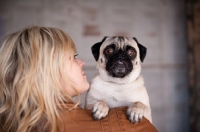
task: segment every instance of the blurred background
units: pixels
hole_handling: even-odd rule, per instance
[[[200,104],[198,100],[200,96],[198,92],[200,88],[199,77],[198,73],[200,72],[199,68],[200,64],[199,58],[200,54],[200,29],[200,4],[199,0],[189,0],[187,1],[181,0],[100,0],[16,0],[0,0],[0,36],[1,38],[8,34],[23,28],[36,25],[60,28],[70,35],[76,44],[79,55],[79,59],[85,60],[85,65],[84,69],[90,82],[95,73],[97,73],[96,64],[95,60],[92,55],[90,48],[95,43],[101,41],[104,36],[110,36],[123,35],[137,38],[140,43],[148,49],[146,58],[142,64],[142,73],[149,96],[154,126],[161,132],[179,132],[200,131],[200,117],[199,119]],[[82,96],[81,106],[84,105],[85,92]]]

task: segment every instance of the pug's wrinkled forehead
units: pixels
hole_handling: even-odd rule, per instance
[[[120,48],[121,50],[125,50],[128,45],[135,48],[137,52],[139,50],[136,42],[133,38],[121,36],[114,36],[112,37],[107,37],[102,45],[100,50],[102,50],[99,52],[103,52],[101,51],[107,47],[107,46],[111,45],[115,45],[115,47],[118,51]]]
[[[107,36],[103,38],[101,42],[98,42],[96,43],[91,47],[92,53],[96,61],[100,58],[98,57],[103,55],[102,54],[103,51],[106,47],[107,46],[112,44],[117,47],[114,47],[120,49],[125,50],[127,46],[129,46],[133,47],[136,51],[138,54],[139,52],[140,59],[142,63],[145,57],[147,52],[147,48],[140,44],[135,37],[131,38],[132,37],[117,36],[109,37]]]

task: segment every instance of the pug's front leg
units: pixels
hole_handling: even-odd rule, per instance
[[[146,107],[143,103],[139,102],[135,102],[134,104],[129,107],[126,114],[128,119],[129,119],[131,123],[141,122],[139,121],[141,121],[143,116],[144,116],[145,107]]]
[[[109,109],[107,105],[104,101],[97,101],[94,105],[93,110],[92,108],[93,119],[95,120],[99,120],[105,117],[108,113]]]

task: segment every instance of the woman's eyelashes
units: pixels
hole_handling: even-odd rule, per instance
[[[77,59],[78,55],[78,53],[77,53],[74,55],[74,59]]]

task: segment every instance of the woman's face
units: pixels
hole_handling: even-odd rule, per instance
[[[70,69],[67,70],[66,73],[72,82],[73,87],[77,90],[80,95],[82,93],[89,89],[89,84],[87,80],[87,78],[82,68],[83,68],[84,64],[84,62],[76,58],[76,54],[75,56],[75,58],[72,62]],[[77,96],[77,93],[71,88],[68,87],[70,86],[64,85],[63,86],[64,88],[70,96]]]

